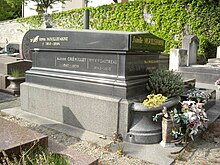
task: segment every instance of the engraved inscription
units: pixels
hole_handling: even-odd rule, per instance
[[[158,68],[159,60],[157,60],[151,59],[153,60],[141,59],[143,60],[135,61],[131,61],[127,63],[127,68],[129,72],[134,72],[134,73],[138,72],[142,72],[147,73],[152,70],[154,70]]]
[[[111,59],[98,58],[92,57],[94,58],[83,57],[69,56],[65,57],[57,56],[55,58],[55,68],[62,69],[74,69],[84,71],[90,71],[94,70],[98,71],[109,72],[116,71],[117,65],[117,60]]]
[[[141,36],[133,36],[132,39],[132,43],[139,44],[154,45],[163,46],[164,45],[164,41],[160,39],[152,38],[145,38]]]
[[[62,37],[41,37],[38,35],[30,39],[31,44],[32,43],[35,43],[40,42],[42,46],[60,46],[62,42],[68,42],[69,40],[69,38],[64,36]]]

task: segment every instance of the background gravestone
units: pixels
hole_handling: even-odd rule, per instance
[[[216,58],[220,58],[220,45],[219,47],[218,45],[217,50]]]
[[[198,37],[195,35],[189,35],[184,37],[183,36],[182,43],[182,48],[187,50],[187,66],[189,66],[193,64],[197,64],[197,56],[199,41]]]
[[[7,54],[19,53],[19,44],[12,43],[8,43],[7,45],[6,43],[5,50]]]
[[[19,58],[18,58],[7,56],[3,55],[5,56],[0,56],[0,89],[4,89],[3,90],[9,85],[8,79],[7,81],[7,76],[12,72],[10,71],[16,70],[20,70],[18,71],[24,72],[32,67],[32,62],[30,61],[22,60]]]

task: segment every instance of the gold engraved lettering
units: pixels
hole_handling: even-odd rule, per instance
[[[145,38],[144,41],[145,44],[154,45],[158,45],[163,46],[164,45],[164,41],[162,40],[150,38]]]
[[[135,43],[137,43],[142,44],[143,42],[143,38],[139,36],[133,36],[132,42]]]
[[[156,66],[152,66],[150,67],[146,65],[132,65],[130,66],[129,67],[129,71],[133,72],[136,71],[146,71],[156,69]]]
[[[132,41],[132,43],[139,44],[154,45],[163,46],[164,45],[164,41],[160,39],[152,38],[146,38],[139,36],[133,36]]]

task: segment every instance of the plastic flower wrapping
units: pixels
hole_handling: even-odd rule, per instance
[[[205,123],[209,120],[208,119],[207,115],[203,106],[205,104],[201,103],[197,103],[193,101],[183,101],[182,106],[182,115],[186,116],[185,117],[185,119],[184,123],[186,124],[187,130],[189,134],[189,135],[193,140],[193,136],[197,134],[199,130],[199,129],[203,129],[205,127]]]
[[[219,88],[217,89],[220,89],[220,77],[219,79],[215,81],[215,85]]]
[[[169,111],[168,112],[165,106],[163,110],[164,111],[153,116],[153,121],[157,121],[162,117],[171,119],[173,122],[172,134],[176,140],[177,139],[179,138],[183,135],[186,135],[191,137],[192,140],[194,140],[193,136],[197,134],[199,130],[201,130],[205,128],[205,125],[208,120],[208,118],[204,108],[204,103],[197,103],[194,101],[184,101],[180,103],[180,109],[174,108],[173,110]]]

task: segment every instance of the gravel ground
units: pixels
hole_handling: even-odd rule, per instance
[[[109,150],[109,143],[103,144],[99,144],[92,142],[87,141],[83,141],[79,139],[54,130],[25,121],[24,120],[9,116],[1,116],[2,117],[16,123],[24,127],[27,127],[38,132],[43,134],[48,135],[49,139],[57,142],[63,145],[71,147],[78,151],[82,152],[99,159],[101,163],[99,164],[102,165],[153,165],[153,163],[145,162],[141,160],[129,157],[125,155],[121,156],[116,153]],[[174,165],[215,165],[220,164],[220,119],[217,119],[201,137],[192,143],[190,143],[186,149],[179,154],[175,156],[176,160]],[[0,110],[18,105],[19,105],[19,100],[15,100],[17,101],[1,103],[0,106]]]
[[[36,124],[30,123],[21,119],[9,116],[1,116],[2,117],[16,123],[24,127],[27,127],[38,132],[43,134],[48,135],[49,139],[57,142],[60,144],[74,148],[74,149],[87,154],[96,158],[99,158],[100,162],[100,165],[153,165],[153,163],[145,162],[141,160],[126,156],[127,155],[121,156],[114,152],[109,151],[109,148],[103,145],[99,145],[93,142],[86,141],[82,141],[79,139],[65,134]],[[189,145],[185,150],[176,156],[176,160],[174,164],[177,165],[215,165],[220,164],[220,126],[219,128],[220,123],[220,119],[213,123],[205,133],[198,139],[194,142]]]
[[[220,163],[220,119],[217,119],[214,123],[209,126],[208,130],[203,133],[200,138],[189,145],[182,153],[177,156],[176,163],[174,164],[179,165],[219,165]]]
[[[129,157],[125,155],[121,156],[119,155],[115,152],[110,152],[108,143],[105,145],[99,145],[93,142],[85,141],[83,141],[79,139],[60,132],[35,124],[24,121],[24,120],[9,116],[4,116],[2,115],[0,116],[12,122],[14,122],[24,127],[26,127],[43,134],[48,136],[49,140],[53,140],[60,144],[71,147],[76,150],[82,152],[99,159],[100,162],[99,165],[153,165],[153,163],[145,162],[141,160]]]

